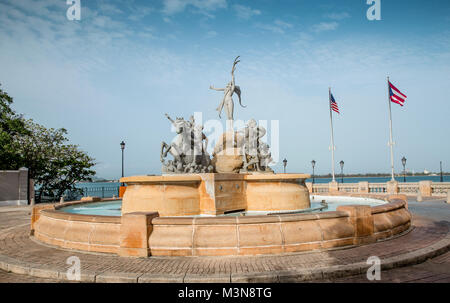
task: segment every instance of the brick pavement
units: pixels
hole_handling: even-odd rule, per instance
[[[403,267],[390,270],[382,271],[380,276],[381,280],[377,281],[369,281],[364,274],[357,275],[335,279],[317,280],[310,282],[320,282],[357,283],[403,283],[450,283],[450,252],[431,259],[423,263],[411,266]]]
[[[18,275],[0,271],[0,281],[12,281],[20,280],[20,276],[31,282],[50,282],[65,278],[64,274],[69,266],[65,263],[68,257],[75,256],[80,257],[82,277],[83,281],[109,282],[113,281],[144,282],[169,281],[175,282],[204,281],[214,282],[247,281],[273,282],[282,281],[300,281],[306,279],[324,278],[324,281],[352,282],[367,281],[364,275],[342,278],[338,277],[344,275],[359,274],[369,256],[375,255],[384,260],[394,260],[391,266],[407,265],[399,261],[395,264],[396,257],[411,255],[407,263],[416,263],[426,261],[410,254],[420,251],[431,256],[428,248],[449,238],[449,222],[442,221],[436,222],[423,217],[413,216],[414,229],[405,235],[389,240],[353,248],[315,252],[284,254],[272,256],[212,257],[171,257],[125,258],[113,255],[78,252],[53,248],[36,242],[29,237],[29,212],[25,211],[12,210],[10,211],[0,211],[0,268],[16,272],[25,273],[29,275]],[[424,281],[448,281],[449,252],[425,263],[405,268],[382,271],[388,281],[407,280],[415,277]],[[426,268],[440,263],[437,267],[443,268],[448,271],[430,273]],[[440,252],[449,248],[447,244]]]

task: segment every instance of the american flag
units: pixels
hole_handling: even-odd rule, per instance
[[[330,92],[330,108],[334,111],[339,114],[339,110],[338,105],[335,100],[332,94]]]
[[[401,106],[403,106],[406,98],[408,97],[402,93],[389,81],[389,93],[391,102],[393,102],[398,104]]]

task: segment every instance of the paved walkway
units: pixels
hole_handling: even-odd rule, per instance
[[[356,283],[371,283],[375,282],[388,283],[396,283],[400,282],[405,283],[450,283],[450,251],[440,256],[431,259],[423,263],[416,265],[398,268],[390,270],[382,271],[380,276],[381,280],[379,281],[369,281],[364,274],[331,280],[313,281],[316,282],[333,282]]]
[[[0,270],[0,282],[52,282],[65,279],[65,273],[69,267],[66,263],[67,257],[76,256],[80,259],[82,281],[101,282],[251,282],[293,282],[307,280],[315,280],[343,282],[367,282],[365,271],[370,266],[365,263],[369,256],[378,256],[383,261],[382,282],[416,281],[427,282],[441,281],[448,282],[450,278],[450,253],[444,253],[450,248],[450,205],[436,200],[424,202],[410,202],[410,208],[414,215],[413,220],[414,229],[402,236],[390,240],[353,248],[318,252],[298,253],[269,256],[237,257],[172,257],[124,258],[113,255],[85,253],[52,248],[33,241],[29,236],[29,209],[20,208],[0,209]],[[422,264],[415,265],[437,255],[441,255]],[[407,267],[383,270],[404,265],[414,265]],[[431,220],[422,215],[436,217],[437,220]],[[342,276],[355,275],[351,277]]]

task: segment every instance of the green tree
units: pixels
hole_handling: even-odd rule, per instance
[[[22,116],[15,113],[15,111],[10,107],[13,102],[13,98],[11,97],[0,88],[0,169],[3,170],[20,168],[21,164],[21,157],[13,147],[13,137],[19,135],[28,135],[29,131],[25,127]]]
[[[40,202],[43,196],[47,196],[54,199],[58,199],[67,191],[74,193],[82,191],[75,187],[77,181],[91,181],[96,172],[92,168],[95,164],[94,159],[89,156],[83,151],[79,150],[78,146],[67,143],[68,139],[64,136],[68,133],[64,128],[59,129],[47,128],[30,120],[24,120],[25,127],[30,132],[27,136],[20,135],[14,136],[14,147],[21,156],[23,165],[21,165],[29,168],[31,176],[39,187],[38,195],[36,197],[36,202]]]
[[[74,193],[82,191],[75,187],[77,181],[91,181],[96,172],[92,169],[95,164],[94,159],[75,145],[67,143],[67,130],[63,128],[57,129],[45,127],[30,120],[26,120],[15,112],[11,107],[13,100],[7,93],[0,89],[0,169],[18,169],[26,166],[39,189],[35,202],[40,202],[43,196],[47,196],[56,199],[60,197],[67,191]]]

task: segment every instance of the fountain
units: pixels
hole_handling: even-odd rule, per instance
[[[232,79],[225,88],[209,88],[224,92],[224,96],[218,108],[219,116],[224,108],[227,115],[227,131],[220,136],[211,157],[206,150],[208,139],[203,132],[203,126],[198,124],[193,117],[188,120],[166,116],[175,128],[176,138],[169,144],[162,142],[160,158],[162,165],[162,174],[158,176],[133,176],[121,178],[120,182],[126,183],[127,187],[121,205],[121,216],[111,215],[119,206],[112,203],[108,212],[77,213],[75,208],[88,208],[101,202],[78,201],[55,205],[51,204],[34,206],[32,215],[31,234],[39,241],[59,247],[94,252],[114,253],[124,256],[180,256],[272,254],[344,247],[369,243],[388,238],[409,230],[411,223],[411,216],[408,210],[406,196],[391,196],[385,201],[378,200],[368,203],[362,198],[355,198],[347,203],[338,204],[334,211],[321,212],[328,206],[323,202],[319,207],[311,207],[311,199],[304,181],[311,176],[307,174],[276,174],[269,166],[272,160],[269,146],[261,140],[267,131],[252,118],[241,130],[233,130],[234,106],[232,97],[235,92],[241,105],[241,89],[235,83],[234,73],[239,62],[239,56],[234,61],[231,73]]]
[[[261,140],[267,131],[252,118],[242,130],[224,132],[214,148],[212,161],[206,150],[208,137],[203,133],[203,126],[197,124],[193,116],[188,120],[178,117],[174,120],[167,113],[166,116],[175,128],[176,136],[170,145],[163,141],[161,149],[162,176],[142,176],[121,178],[121,182],[127,183],[127,189],[123,198],[122,213],[157,211],[162,216],[217,215],[239,211],[291,211],[302,210],[310,207],[309,193],[304,181],[311,176],[305,174],[275,174],[269,165],[272,160],[269,145]],[[209,88],[224,92],[224,96],[218,108],[219,118],[224,107],[227,115],[227,129],[233,129],[234,109],[233,94],[237,93],[241,107],[241,88],[235,84],[235,72],[239,57],[234,60],[231,72],[232,79],[225,88]],[[165,160],[169,153],[173,157],[171,160]]]

